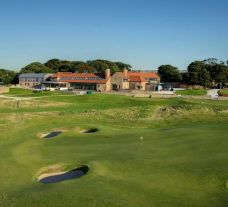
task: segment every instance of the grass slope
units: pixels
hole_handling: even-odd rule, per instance
[[[12,104],[0,105],[0,125],[1,129],[0,144],[0,206],[15,207],[36,207],[89,206],[106,207],[129,206],[133,207],[144,206],[183,206],[199,207],[206,206],[226,206],[228,202],[228,192],[224,185],[228,179],[228,150],[228,142],[227,138],[228,128],[228,101],[211,101],[168,99],[151,99],[99,94],[88,96],[63,96],[56,93],[51,96],[36,98],[35,100],[21,101],[19,110]],[[44,185],[36,182],[36,175],[43,168],[59,164],[74,167],[86,164],[91,168],[88,174],[81,178],[56,184]],[[55,129],[65,129],[64,133],[53,139],[38,139],[38,134],[42,132],[50,132]],[[99,132],[88,134],[79,133],[81,128],[98,128]],[[142,136],[144,141],[139,141]]]

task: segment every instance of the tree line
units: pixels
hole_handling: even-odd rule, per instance
[[[202,61],[195,61],[189,64],[189,65],[186,72],[181,72],[177,67],[170,65],[163,65],[158,68],[158,74],[160,75],[162,83],[163,82],[181,82],[195,85],[199,85],[205,87],[205,88],[210,87],[218,87],[220,88],[227,85],[228,81],[228,61],[224,62],[218,60],[214,58],[210,58]]]
[[[83,61],[72,61],[56,59],[52,59],[50,60],[49,60],[45,63],[35,62],[31,63],[20,69],[20,71],[18,72],[1,69],[0,70],[0,84],[4,84],[5,85],[10,84],[14,84],[18,83],[18,78],[20,74],[25,73],[46,73],[67,72],[74,72],[85,73],[83,72],[92,73],[99,73],[104,74],[106,69],[109,68],[113,74],[118,71],[122,71],[125,67],[126,68],[131,71],[132,66],[128,64],[121,62],[114,62],[107,60],[90,60],[85,62]]]
[[[158,69],[158,73],[160,76],[162,82],[181,82],[196,85],[200,85],[204,87],[222,87],[228,83],[228,61],[224,62],[218,60],[214,58],[209,59],[200,61],[195,61],[189,64],[186,72],[180,71],[177,67],[170,65],[161,65]],[[121,71],[125,68],[132,71],[132,66],[128,64],[120,62],[114,62],[106,60],[94,60],[83,62],[85,61],[73,61],[54,59],[52,59],[43,64],[39,62],[34,62],[24,67],[17,73],[13,71],[8,70],[0,69],[0,84],[15,84],[18,82],[18,78],[19,74],[26,73],[45,73],[68,72],[77,72],[81,73],[86,72],[104,73],[107,68],[111,69],[111,73]]]
[[[125,68],[129,69],[130,71],[132,67],[131,65],[120,62],[114,62],[106,60],[95,60],[83,62],[84,61],[73,61],[54,59],[52,59],[43,64],[38,62],[35,62],[28,65],[21,69],[20,73],[29,73],[33,72],[38,73],[46,73],[67,72],[77,72],[81,73],[86,72],[91,73],[95,72],[96,73],[104,73],[107,68],[109,68],[110,69],[112,73],[119,71],[121,71]]]

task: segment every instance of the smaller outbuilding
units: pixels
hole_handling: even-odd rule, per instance
[[[21,74],[19,77],[19,85],[24,88],[41,88],[42,82],[46,81],[48,78],[52,76],[52,74],[42,73],[30,73],[26,74]]]

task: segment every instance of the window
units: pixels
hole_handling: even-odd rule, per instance
[[[157,80],[157,78],[149,78],[148,81],[151,82],[156,82]]]
[[[128,82],[128,79],[123,79],[123,82]]]
[[[71,83],[71,87],[74,87],[74,89],[79,90],[97,90],[97,85],[96,84],[84,83]]]

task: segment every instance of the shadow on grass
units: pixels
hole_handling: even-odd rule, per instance
[[[61,134],[63,132],[61,131],[54,131],[50,133],[43,137],[44,138],[53,138]]]
[[[98,131],[98,129],[97,128],[93,128],[91,129],[87,129],[82,131],[82,133],[94,133]]]

